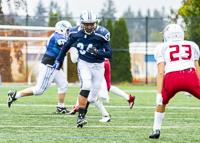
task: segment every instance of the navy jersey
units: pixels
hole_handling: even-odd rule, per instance
[[[46,50],[45,54],[46,54],[52,57],[57,58],[57,55],[58,57],[60,51],[62,47],[66,41],[66,37],[63,35],[56,32],[54,32],[49,39],[46,45]],[[60,60],[63,61],[64,57],[63,59]]]
[[[110,34],[108,30],[106,28],[99,26],[97,28],[96,32],[90,35],[85,34],[80,28],[80,26],[75,26],[77,27],[73,27],[70,31],[69,39],[67,41],[64,45],[58,57],[57,58],[58,61],[62,61],[60,60],[65,56],[67,51],[69,50],[72,45],[78,49],[79,53],[79,58],[87,62],[94,63],[99,63],[104,62],[104,58],[112,58],[113,54],[112,53],[111,47],[109,43],[110,38]],[[98,53],[97,55],[87,52],[87,48],[89,48],[90,47],[95,47],[98,49]]]

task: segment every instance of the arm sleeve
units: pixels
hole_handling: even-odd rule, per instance
[[[161,49],[163,49],[159,44],[155,49],[154,53],[154,57],[157,62],[157,64],[162,63],[160,62],[165,62],[163,50]]]
[[[113,55],[111,47],[108,41],[104,41],[102,44],[102,48],[104,49],[100,49],[99,48],[98,53],[96,56],[99,58],[108,58],[109,59],[113,57]]]
[[[63,46],[57,58],[55,59],[58,61],[62,61],[62,60],[66,55],[66,54],[69,50],[71,46],[75,41],[73,38],[69,38]]]

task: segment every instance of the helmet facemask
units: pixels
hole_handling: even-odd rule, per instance
[[[95,32],[97,28],[97,23],[99,22],[92,22],[88,23],[88,22],[81,21],[81,28],[83,31],[85,33],[89,35],[90,35]],[[91,31],[88,31],[88,27],[91,27],[92,28]],[[86,28],[85,25],[88,25]],[[93,25],[92,26],[92,24],[93,24]]]
[[[98,20],[96,15],[94,11],[90,10],[86,10],[82,12],[80,16],[80,27],[82,31],[88,35],[90,35],[96,31],[98,24]],[[92,30],[90,31],[87,27],[90,26],[92,25]],[[86,28],[85,25],[87,25],[87,26]]]

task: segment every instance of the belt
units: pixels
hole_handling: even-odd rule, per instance
[[[186,68],[188,69],[184,69],[183,71],[191,70],[191,68]]]

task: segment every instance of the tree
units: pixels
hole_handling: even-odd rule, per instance
[[[113,22],[115,19],[114,13],[115,14],[117,12],[115,7],[114,4],[113,0],[107,0],[107,3],[104,3],[103,9],[101,10],[100,15],[101,17],[112,18]]]
[[[113,45],[112,49],[116,49],[117,50],[113,50],[113,58],[110,60],[111,64],[111,77],[112,81],[132,81],[131,68],[130,60],[129,45],[129,37],[125,19],[121,18],[120,17],[119,21],[116,20],[114,24],[114,28],[112,37]]]
[[[51,12],[49,21],[48,26],[51,27],[55,27],[55,24],[59,21],[58,16],[59,15],[52,13],[54,12]]]
[[[43,5],[42,1],[40,0],[37,6],[37,9],[35,15],[35,20],[34,18],[35,22],[35,25],[33,26],[46,26],[47,22],[45,20],[45,16],[47,12],[45,7]]]
[[[51,1],[49,11],[49,15],[51,15],[51,13],[56,13],[60,18],[62,15],[61,10],[59,9],[62,9],[58,6],[57,2],[55,2]]]
[[[129,34],[129,39],[130,41],[134,41],[134,35],[132,34],[134,29],[134,12],[131,11],[131,7],[129,6],[127,11],[124,12],[123,17],[123,19],[124,17],[126,21]]]
[[[193,20],[191,23],[192,18],[187,18],[189,17],[200,17],[200,0],[183,0],[183,2],[181,3],[183,3],[182,7],[178,10],[178,14],[182,16],[183,17],[186,24],[187,33],[186,31],[185,35],[185,39],[189,40],[193,40],[199,47],[200,45],[200,40],[199,42],[200,36],[200,19],[197,19],[193,18]],[[175,13],[173,10],[172,13],[173,11],[175,15]],[[193,31],[191,30],[193,29]],[[192,39],[191,37],[192,35]],[[191,28],[192,26],[192,29]]]

